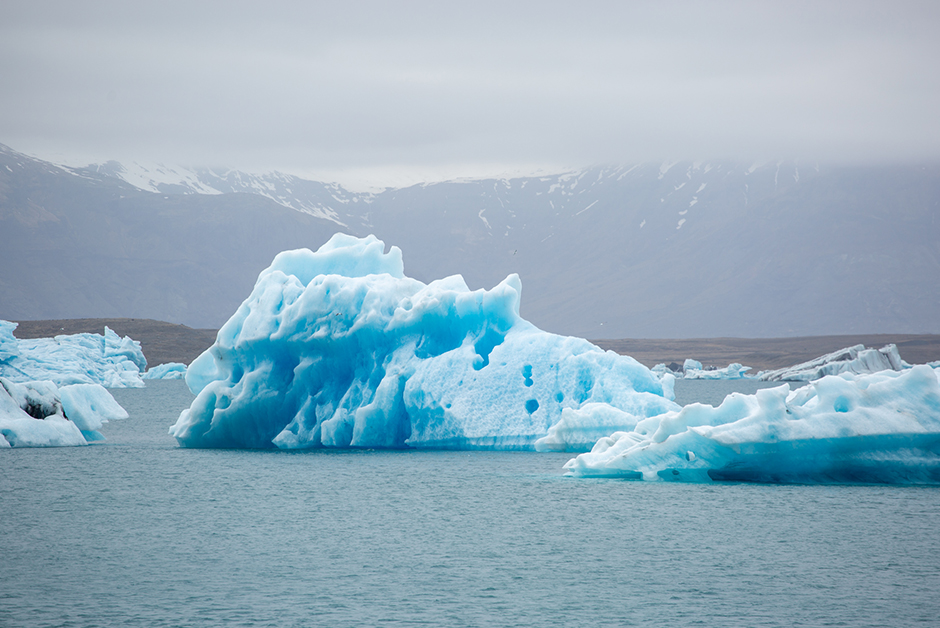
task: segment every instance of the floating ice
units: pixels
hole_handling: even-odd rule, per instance
[[[602,403],[588,403],[579,408],[563,408],[560,420],[551,427],[546,435],[535,442],[535,449],[540,452],[551,451],[583,452],[589,451],[599,438],[603,438],[614,432],[633,429],[639,419],[635,415]]]
[[[172,362],[159,365],[150,369],[141,375],[142,379],[146,380],[151,379],[184,379],[187,371],[187,365],[180,363]]]
[[[127,418],[127,413],[104,388],[96,384],[81,384],[69,385],[58,388],[50,381],[35,381],[16,383],[4,378],[0,379],[0,448],[18,447],[77,446],[104,439],[97,430],[107,421]]]
[[[748,377],[745,373],[752,368],[738,363],[731,363],[727,367],[720,369],[687,368],[684,373],[683,378],[688,379],[725,380],[740,379]]]
[[[715,480],[793,482],[940,483],[940,372],[923,365],[902,372],[885,371],[874,374],[828,376],[792,392],[786,384],[750,395],[730,394],[718,408],[699,403],[639,421],[632,431],[621,431],[599,440],[591,451],[569,461],[565,467],[571,475],[704,482]]]
[[[97,433],[104,423],[113,420],[119,420],[128,418],[128,413],[117,402],[106,389],[97,384],[74,384],[60,387],[58,391],[61,404],[66,416],[80,429],[87,440],[102,440],[101,435]]]
[[[682,370],[676,375],[684,379],[726,380],[747,378],[752,376],[745,375],[747,371],[751,370],[751,367],[741,365],[740,363],[733,363],[722,369],[717,369],[713,367],[704,368],[701,363],[692,359],[685,359]],[[660,377],[664,374],[673,372],[663,363],[655,365],[651,370]]]
[[[138,342],[126,336],[122,338],[106,326],[103,335],[87,333],[35,339],[16,339],[13,335],[16,324],[0,320],[0,376],[16,382],[46,380],[55,382],[59,386],[71,384],[99,384],[108,388],[139,387],[144,386],[139,373],[146,368],[146,362]]]
[[[169,431],[186,447],[401,447],[531,449],[568,410],[578,410],[588,404],[605,404],[631,416],[623,425],[632,425],[640,418],[679,408],[664,396],[663,383],[634,359],[602,350],[584,340],[544,333],[519,317],[521,281],[513,274],[493,289],[470,291],[459,274],[427,284],[405,277],[399,248],[384,252],[384,244],[371,235],[363,240],[338,233],[315,253],[305,249],[281,253],[259,277],[250,296],[218,333],[216,343],[190,365],[185,379],[197,398]],[[578,427],[569,421],[565,432],[555,434],[552,447],[568,448],[569,441],[588,444],[595,439],[577,435]]]
[[[791,367],[758,373],[758,378],[765,381],[810,381],[829,375],[836,375],[842,373],[861,374],[892,370],[899,371],[910,367],[899,355],[896,345],[889,344],[879,350],[866,349],[864,345],[858,344]]]

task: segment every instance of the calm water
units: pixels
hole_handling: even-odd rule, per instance
[[[107,443],[83,448],[0,451],[0,626],[882,626],[937,625],[940,609],[940,490],[932,488],[836,486],[686,485],[564,478],[560,468],[570,455],[463,452],[316,452],[204,451],[179,449],[165,431],[190,397],[181,382],[153,382],[147,389],[114,391],[133,418],[104,427]]]

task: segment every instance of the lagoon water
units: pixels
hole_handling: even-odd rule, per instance
[[[181,381],[155,381],[145,388],[112,391],[132,418],[105,426],[106,442],[83,448],[0,450],[0,626],[687,626],[883,626],[938,625],[940,610],[940,488],[925,487],[756,485],[740,484],[691,485],[566,478],[561,469],[569,454],[474,452],[353,451],[282,452],[179,449],[166,430],[192,398]],[[678,382],[679,402],[723,396],[735,386],[727,382]]]

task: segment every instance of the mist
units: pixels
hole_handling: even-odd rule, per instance
[[[170,2],[140,7],[118,2],[7,2],[0,30],[0,141],[29,154],[72,165],[116,159],[281,171],[339,179],[350,173],[379,177],[401,172],[426,179],[483,174],[668,159],[798,159],[845,163],[915,162],[940,158],[940,77],[934,67],[940,55],[940,7],[928,2],[658,3],[535,3],[452,5],[426,2],[360,2],[198,3]]]

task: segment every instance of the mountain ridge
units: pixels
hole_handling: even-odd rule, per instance
[[[472,288],[490,288],[513,271],[523,278],[522,315],[547,331],[590,337],[763,337],[871,333],[937,333],[940,327],[940,169],[934,165],[867,167],[808,166],[790,161],[742,164],[727,162],[684,162],[596,167],[553,175],[437,182],[368,193],[349,192],[340,186],[277,174],[261,177],[230,171],[167,173],[146,192],[117,175],[117,166],[68,169],[7,150],[0,152],[0,226],[6,226],[3,261],[10,270],[0,284],[5,295],[21,295],[39,284],[50,284],[36,299],[5,296],[0,315],[15,318],[65,318],[79,314],[56,302],[56,286],[100,273],[88,259],[107,258],[126,267],[122,277],[111,268],[108,281],[85,289],[71,304],[87,302],[80,315],[152,317],[204,328],[218,327],[248,293],[252,281],[278,250],[303,246],[315,249],[337,230],[360,236],[370,233],[403,249],[406,273],[424,282],[460,272]],[[45,240],[58,250],[76,246],[87,259],[32,270],[15,258],[23,243]],[[183,286],[144,271],[144,262],[159,262],[163,272],[180,273],[201,285]],[[167,297],[131,300],[127,295],[142,285]],[[173,183],[169,174],[189,180],[189,188]]]

